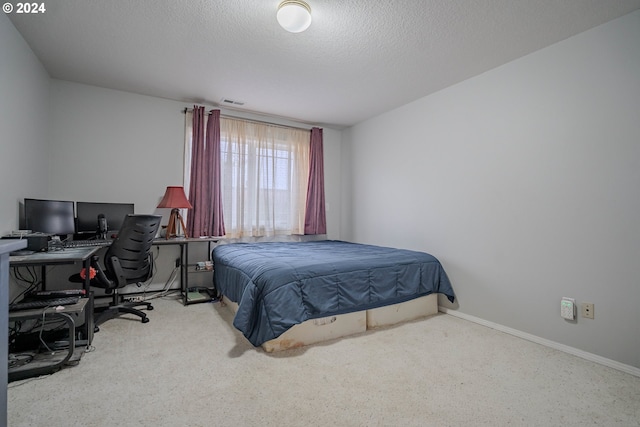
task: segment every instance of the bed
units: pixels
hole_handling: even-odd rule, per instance
[[[428,253],[332,240],[301,242],[237,243],[215,246],[212,255],[215,287],[236,313],[232,324],[255,346],[263,346],[267,352],[317,342],[316,337],[310,340],[281,338],[295,328],[308,324],[324,327],[328,325],[339,326],[345,322],[354,324],[355,328],[347,327],[345,333],[328,334],[329,339],[367,328],[367,312],[378,313],[378,318],[384,318],[390,311],[384,307],[401,307],[405,305],[419,306],[426,304],[428,314],[433,314],[434,301],[437,313],[436,293],[442,293],[453,303],[455,296],[447,275],[439,261]],[[406,320],[407,316],[399,316],[399,320]]]

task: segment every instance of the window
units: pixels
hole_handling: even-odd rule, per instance
[[[310,131],[306,130],[231,118],[220,118],[221,180],[225,229],[227,237],[248,237],[304,234],[305,207],[309,166]],[[191,131],[187,130],[187,147],[191,146]],[[185,178],[190,175],[186,165],[191,165],[190,158],[185,164]],[[187,118],[187,126],[190,127],[192,120]]]

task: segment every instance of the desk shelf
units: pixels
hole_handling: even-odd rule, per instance
[[[81,348],[70,347],[63,350],[57,350],[51,353],[47,352],[38,352],[34,351],[28,352],[21,352],[18,356],[23,357],[27,355],[31,358],[27,363],[11,366],[11,358],[17,355],[9,354],[8,382],[16,381],[42,375],[50,374],[59,370],[64,366],[71,363],[70,360],[77,360],[85,350]],[[73,358],[75,352],[79,353]]]
[[[68,305],[62,310],[57,310],[53,308],[24,310],[9,312],[9,322],[14,322],[44,318],[45,322],[63,320],[67,328],[68,336],[68,345],[66,349],[45,352],[40,350],[20,351],[19,355],[27,355],[32,358],[26,363],[8,367],[8,382],[56,372],[72,360],[76,360],[74,353],[78,352],[77,358],[81,357],[84,347],[76,349],[76,343],[75,339],[76,327],[75,318],[83,318],[88,303],[91,307],[90,298],[81,298],[76,304]],[[12,357],[17,355],[9,355],[9,361]]]
[[[187,304],[192,304],[205,302],[209,302],[215,300],[214,294],[215,290],[212,288],[200,287],[187,289],[186,298]]]

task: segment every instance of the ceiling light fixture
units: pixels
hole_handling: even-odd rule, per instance
[[[307,29],[311,23],[311,8],[306,2],[299,0],[285,0],[280,3],[278,7],[277,18],[279,24],[287,31],[294,33],[298,33]]]

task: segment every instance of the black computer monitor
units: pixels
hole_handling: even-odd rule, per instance
[[[103,214],[107,223],[107,228],[110,233],[117,232],[122,226],[125,216],[134,213],[134,204],[124,203],[107,203],[85,202],[76,202],[76,209],[77,214],[76,223],[76,229],[77,233],[95,233],[98,229],[98,217]]]
[[[74,210],[74,201],[47,200],[24,198],[25,224],[26,228],[34,232],[38,232],[55,235],[66,235],[75,233]]]

